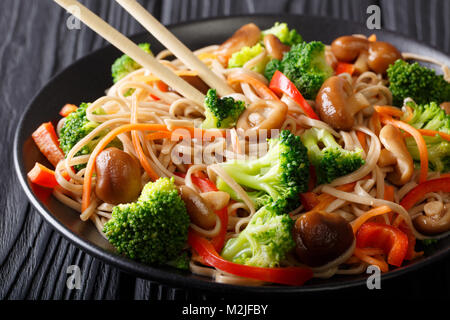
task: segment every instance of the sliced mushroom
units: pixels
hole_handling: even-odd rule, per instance
[[[248,130],[258,130],[263,129],[267,130],[274,129],[280,129],[286,117],[288,109],[286,105],[282,102],[271,100],[258,100],[247,107],[247,108],[241,115],[238,120],[236,127],[244,130],[245,133]]]
[[[268,35],[265,35],[263,40],[265,48],[270,56],[276,59],[281,60],[283,57],[284,52],[290,51],[290,47],[282,43],[275,35],[271,34],[266,34]]]
[[[227,65],[229,59],[233,53],[238,51],[242,48],[246,46],[250,47],[258,43],[261,36],[261,31],[254,23],[250,23],[243,26],[239,29],[227,40],[217,49],[216,54],[219,60],[223,65]]]
[[[179,187],[181,198],[185,202],[186,208],[192,222],[196,225],[204,229],[208,230],[214,228],[216,221],[216,216],[213,210],[197,192],[191,188],[185,185]]]
[[[402,56],[399,50],[394,46],[387,42],[378,41],[374,42],[370,42],[369,47],[369,51],[368,64],[369,68],[375,72],[380,74],[384,74],[389,66],[399,59],[402,59]]]
[[[432,201],[432,202],[426,204],[424,209],[425,213],[424,215],[420,215],[413,220],[415,227],[422,233],[428,235],[433,235],[445,232],[450,230],[450,210],[447,206],[443,206],[440,201]],[[437,202],[440,204],[435,204]]]
[[[342,130],[350,130],[354,124],[354,115],[361,110],[369,106],[369,102],[367,100],[362,94],[353,92],[352,85],[347,80],[342,77],[336,76],[332,76],[324,82],[316,97],[316,109],[318,110],[320,118],[335,129]]]
[[[200,195],[203,199],[209,206],[211,208],[216,211],[222,209],[229,204],[230,196],[227,192],[219,191],[212,191],[210,192],[201,193]]]
[[[389,181],[396,185],[403,185],[410,180],[413,174],[414,169],[414,165],[412,157],[408,151],[404,140],[400,130],[393,126],[389,124],[383,127],[380,132],[379,137],[381,142],[385,148],[395,156],[396,160],[394,171],[391,173],[389,173],[387,177]]]
[[[368,50],[369,46],[369,42],[366,38],[351,36],[343,36],[334,40],[331,45],[331,50],[338,60],[342,61],[351,62],[355,60],[359,56],[360,52],[364,50]]]
[[[397,163],[397,160],[394,154],[388,150],[384,148],[382,148],[380,152],[380,155],[377,164],[381,168],[394,165]]]

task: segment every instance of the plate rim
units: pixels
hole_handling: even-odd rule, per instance
[[[356,279],[334,283],[323,283],[296,287],[273,285],[275,286],[250,286],[234,285],[212,282],[202,278],[201,276],[190,278],[183,274],[174,272],[169,269],[162,269],[135,261],[116,253],[108,251],[88,240],[83,239],[70,230],[49,211],[34,194],[28,182],[26,173],[22,169],[23,164],[19,158],[23,145],[19,145],[19,141],[24,125],[24,119],[40,95],[59,77],[76,64],[81,63],[102,51],[114,46],[107,44],[75,60],[52,76],[44,85],[39,88],[25,108],[21,116],[14,135],[13,146],[13,158],[14,168],[22,188],[30,202],[44,219],[55,230],[81,250],[108,264],[134,276],[159,282],[159,284],[170,285],[179,288],[184,288],[204,290],[209,292],[236,293],[234,292],[258,294],[301,294],[333,291],[363,286],[367,279]],[[294,17],[298,18],[305,17],[328,21],[342,22],[359,27],[364,26],[363,24],[355,21],[317,15],[291,14],[277,14],[263,13],[261,14],[239,14],[235,15],[210,17],[170,24],[165,27],[169,29],[218,20],[222,21],[247,18],[250,22],[252,18],[270,18],[281,21],[287,17]],[[416,271],[447,256],[450,252],[450,245],[442,251],[414,263],[393,270],[381,275],[381,280],[388,280],[410,272]],[[418,43],[446,56],[447,53],[432,45],[395,31],[387,29],[378,29],[370,32],[387,34],[399,38]],[[132,39],[149,33],[145,31],[126,36]]]

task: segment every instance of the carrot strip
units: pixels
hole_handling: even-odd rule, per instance
[[[387,272],[389,269],[388,264],[383,260],[375,258],[365,254],[366,253],[359,248],[355,248],[354,253],[353,253],[356,257],[370,265],[374,265],[379,267],[382,272]]]
[[[364,132],[360,131],[356,131],[356,133],[358,140],[360,143],[363,149],[364,150],[366,151],[367,150],[366,135]]]
[[[379,115],[377,112],[374,112],[372,115],[372,116],[369,121],[374,132],[377,136],[378,136],[381,130],[381,125]]]
[[[157,132],[153,132],[146,135],[145,138],[147,140],[155,140],[167,138],[171,138],[172,137],[172,133],[170,132],[164,131],[161,131]]]
[[[375,34],[372,34],[372,35],[368,37],[368,41],[372,42],[376,42],[377,40],[377,38]]]
[[[389,116],[381,114],[380,119],[383,124],[390,124],[398,128],[403,130],[412,135],[416,142],[419,150],[420,156],[420,173],[419,182],[421,183],[427,180],[428,170],[428,152],[426,144],[424,139],[421,133],[417,129],[406,123],[400,120],[396,120]]]
[[[392,211],[390,207],[389,207],[385,205],[383,206],[377,207],[366,212],[351,222],[351,225],[354,233],[356,234],[357,231],[361,226],[363,224],[368,220],[373,217],[381,215]]]
[[[129,132],[134,130],[143,131],[169,131],[165,125],[155,124],[127,124],[116,128],[108,133],[97,145],[93,151],[87,165],[86,170],[84,177],[83,189],[82,202],[82,211],[86,210],[90,203],[91,187],[92,179],[92,175],[94,171],[95,161],[97,157],[104,148],[118,135],[122,133]]]
[[[232,75],[228,77],[227,82],[231,85],[238,82],[244,82],[250,84],[260,95],[263,99],[280,101],[277,95],[271,90],[262,82],[252,77],[245,74],[235,74],[237,75]]]
[[[33,132],[32,137],[35,143],[38,147],[41,152],[50,162],[55,168],[58,162],[64,159],[65,157],[63,152],[60,148],[60,144],[53,125],[51,122],[47,122],[40,125],[40,127]]]
[[[388,201],[394,201],[394,187],[390,185],[385,184],[384,190],[384,199]]]
[[[399,109],[395,107],[389,106],[374,106],[374,108],[377,113],[391,116],[398,117],[402,117],[404,113]]]

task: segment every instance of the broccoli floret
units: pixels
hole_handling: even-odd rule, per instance
[[[255,159],[235,159],[221,163],[220,165],[237,183],[250,192],[249,196],[259,200],[254,200],[257,207],[263,204],[270,204],[281,209],[280,210],[287,212],[298,206],[299,202],[299,193],[307,191],[309,176],[309,163],[306,149],[298,136],[296,136],[287,130],[283,130],[280,135],[276,138],[269,139],[269,148],[267,153],[262,157]],[[223,183],[219,182],[218,189],[223,188]]]
[[[111,68],[112,76],[114,84],[130,73],[139,69],[143,67],[140,65],[127,55],[123,54],[120,58],[116,59]],[[147,53],[152,54],[149,43],[143,43],[138,46]]]
[[[356,149],[353,151],[343,149],[341,145],[338,144],[330,132],[324,129],[311,128],[307,130],[301,135],[301,139],[308,150],[309,160],[315,168],[319,185],[320,184],[329,183],[339,177],[350,173],[356,170],[364,164],[364,162],[361,149]]]
[[[282,23],[276,22],[272,27],[266,30],[262,31],[262,37],[263,37],[268,34],[272,34],[276,36],[282,43],[290,46],[303,42],[302,36],[294,29],[289,30],[287,23]]]
[[[287,252],[294,248],[295,244],[291,232],[294,222],[287,214],[283,214],[273,207],[269,206],[264,206],[255,213],[246,227],[237,238],[230,238],[227,242],[221,253],[222,257],[235,263],[260,267],[277,267],[284,258]]]
[[[118,252],[143,263],[160,265],[176,259],[187,242],[187,234],[190,221],[185,205],[179,194],[173,178],[161,178],[154,182],[150,182],[145,185],[140,196],[136,202],[127,204],[119,204],[113,208],[112,217],[104,226],[103,231],[111,244],[117,248]],[[176,262],[173,266],[180,266]]]
[[[387,73],[389,81],[389,88],[393,96],[393,104],[397,106],[402,106],[405,98],[410,98],[419,104],[425,104],[433,101],[439,103],[446,101],[450,101],[450,84],[444,79],[442,75],[436,75],[435,71],[419,65],[418,63],[409,64],[408,62],[399,59],[387,69]]]
[[[251,47],[246,46],[237,52],[233,53],[228,62],[228,68],[236,68],[243,67],[245,63],[259,55],[263,50],[263,46],[259,43]],[[257,64],[250,70],[260,73],[264,73],[265,67],[270,58],[267,57],[261,61]]]
[[[436,239],[424,239],[420,241],[422,242],[421,243],[426,246],[428,247],[429,246],[433,246],[439,241]]]
[[[445,133],[450,133],[450,117],[445,112],[437,103],[433,102],[423,105],[419,105],[411,101],[405,104],[413,110],[413,116],[408,122],[409,124],[418,129],[426,129],[433,130]],[[427,136],[423,137],[427,146],[429,162],[429,166],[433,171],[444,172],[450,171],[450,142],[441,138],[439,135],[433,137]],[[420,154],[415,140],[411,136],[405,139],[408,150],[413,158],[416,162],[420,162]]]
[[[236,125],[237,120],[241,114],[245,109],[245,104],[243,101],[235,100],[230,97],[219,98],[215,89],[209,89],[205,98],[205,119],[202,124],[202,128],[208,129],[213,128],[230,128]]]
[[[86,110],[89,105],[88,103],[82,103],[77,110],[69,114],[66,118],[63,126],[61,129],[59,139],[61,148],[66,156],[72,148],[83,138],[96,128],[99,124],[95,122],[88,120],[86,114]],[[84,146],[82,148],[75,156],[90,154],[97,144],[108,132],[108,130],[103,130],[100,134]],[[122,143],[116,137],[107,147],[116,147],[120,149],[123,149]],[[85,167],[85,164],[81,165],[76,165],[74,169],[79,170]],[[94,113],[99,114],[105,113],[100,109]]]
[[[184,270],[189,270],[189,263],[191,258],[188,252],[186,251],[182,251],[181,254],[178,255],[173,259],[167,262],[166,265],[170,266],[177,269]]]
[[[276,70],[280,71],[293,82],[302,95],[307,99],[315,99],[315,98],[323,83],[326,79],[333,75],[333,70],[330,65],[326,62],[325,55],[325,46],[322,42],[317,41],[303,42],[293,46],[289,52],[285,53],[281,61],[274,59],[267,64],[264,74],[270,82]]]

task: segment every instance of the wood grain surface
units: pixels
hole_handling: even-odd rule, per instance
[[[53,75],[79,58],[105,45],[104,41],[83,25],[80,30],[69,31],[66,26],[67,14],[50,0],[1,0],[0,8],[0,178],[0,299],[123,299],[200,300],[220,298],[220,296],[185,288],[172,288],[153,282],[136,278],[104,263],[81,251],[63,238],[47,224],[30,204],[21,189],[12,164],[12,142],[15,129],[22,112],[31,99]],[[255,13],[294,13],[335,17],[365,23],[367,5],[378,4],[382,10],[382,27],[402,33],[434,46],[450,54],[450,1],[446,0],[258,0],[145,0],[140,2],[165,24],[175,23],[209,17]],[[346,290],[339,294],[347,295],[394,297],[400,295],[418,298],[426,296],[450,297],[450,256],[437,263],[396,279],[383,282],[382,289],[376,292],[365,289]],[[130,35],[144,30],[112,0],[87,0],[82,2],[125,34]],[[68,265],[78,265],[82,272],[82,287],[78,290],[69,290],[66,285]]]

